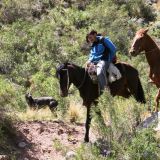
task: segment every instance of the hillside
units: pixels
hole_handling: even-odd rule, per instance
[[[155,86],[148,84],[148,79],[149,67],[146,59],[144,55],[131,58],[128,51],[136,31],[141,28],[149,28],[148,34],[152,37],[160,47],[160,1],[144,0],[110,0],[106,1],[88,0],[29,0],[2,0],[0,3],[0,44],[1,48],[0,53],[0,113],[1,117],[0,130],[0,160],[2,155],[6,155],[5,159],[18,160],[24,159],[27,160],[62,160],[72,151],[72,159],[79,160],[86,160],[124,159],[128,160],[147,159],[160,159],[159,148],[159,132],[155,132],[152,127],[139,131],[135,130],[135,125],[137,117],[143,120],[151,114],[147,112],[148,105],[153,109],[155,104],[154,100],[157,90]],[[107,92],[103,94],[99,100],[98,108],[102,111],[105,126],[103,126],[102,118],[97,116],[95,107],[92,108],[92,120],[90,137],[92,141],[88,144],[83,144],[85,129],[86,110],[79,95],[77,88],[72,85],[70,89],[71,94],[66,98],[59,96],[59,83],[55,75],[57,66],[67,61],[71,62],[80,66],[84,66],[88,58],[90,47],[86,42],[86,34],[93,29],[108,37],[116,44],[118,61],[122,61],[128,63],[137,69],[141,80],[147,102],[145,105],[137,103],[133,97],[126,99],[117,96],[113,97]],[[25,93],[31,93],[33,97],[51,96],[58,101],[57,109],[52,112],[47,107],[37,110],[30,109],[25,98]]]

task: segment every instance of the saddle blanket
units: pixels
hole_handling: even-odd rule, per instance
[[[108,76],[108,81],[111,83],[117,80],[119,80],[122,76],[118,68],[112,63],[111,62],[107,70],[107,71],[109,75]],[[91,78],[94,82],[97,82],[97,73],[96,75],[97,66],[93,64],[91,64],[88,69],[88,72]]]

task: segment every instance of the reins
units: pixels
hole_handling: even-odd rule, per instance
[[[69,86],[70,82],[68,69],[61,69],[64,70],[67,72],[67,90],[69,90]],[[83,86],[83,85],[85,81],[86,75],[86,70],[85,68],[85,73],[82,81],[78,87],[76,88],[79,89]]]
[[[85,72],[82,83],[76,88],[80,89],[82,87],[85,81],[86,76],[86,72],[87,72],[85,68]]]

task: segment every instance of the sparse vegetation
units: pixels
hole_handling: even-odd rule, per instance
[[[77,92],[74,87],[70,87],[73,95],[68,98],[61,98],[59,95],[59,88],[57,80],[55,77],[55,69],[58,64],[67,60],[83,66],[86,61],[89,48],[86,44],[85,39],[86,33],[92,29],[94,29],[103,34],[110,37],[116,45],[118,50],[118,59],[129,63],[136,67],[139,71],[140,76],[148,103],[144,106],[137,103],[131,98],[127,100],[117,97],[111,97],[107,92],[101,97],[98,107],[102,112],[103,118],[98,117],[95,113],[96,108],[93,107],[92,115],[94,118],[92,125],[95,136],[107,141],[111,154],[106,157],[102,154],[99,146],[95,145],[83,145],[77,149],[77,155],[76,160],[86,160],[120,159],[132,160],[145,159],[159,159],[159,148],[157,148],[158,141],[152,128],[136,131],[135,128],[137,118],[143,119],[144,114],[147,110],[148,105],[154,106],[154,97],[156,93],[155,86],[148,86],[148,65],[143,55],[132,59],[128,55],[128,49],[133,35],[138,28],[143,26],[150,28],[150,34],[159,39],[160,35],[159,22],[154,22],[159,20],[159,15],[155,13],[153,7],[149,5],[143,0],[120,0],[122,1],[115,0],[99,1],[95,0],[91,1],[71,0],[26,0],[22,2],[21,0],[3,0],[0,4],[0,44],[1,48],[0,53],[0,110],[2,110],[2,114],[7,111],[8,116],[15,117],[19,120],[23,121],[34,120],[48,120],[59,119],[74,122],[81,122],[84,117],[85,108],[81,107],[81,101]],[[28,109],[24,96],[26,92],[30,92],[35,96],[53,96],[59,103],[57,110],[52,114],[48,108],[35,111]],[[63,155],[67,150],[59,140],[53,140],[53,146],[58,150],[64,150]],[[3,130],[3,126],[0,125],[0,152],[5,140],[5,135]],[[138,19],[143,19],[144,23],[140,24],[135,21]],[[6,147],[6,150],[12,151]],[[152,26],[149,25],[152,21]]]

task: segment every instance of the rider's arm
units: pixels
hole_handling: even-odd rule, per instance
[[[92,63],[93,57],[90,52],[89,58],[85,65],[87,67]]]
[[[112,61],[115,55],[116,49],[116,48],[112,41],[107,37],[105,37],[104,42],[109,49],[109,61]]]

